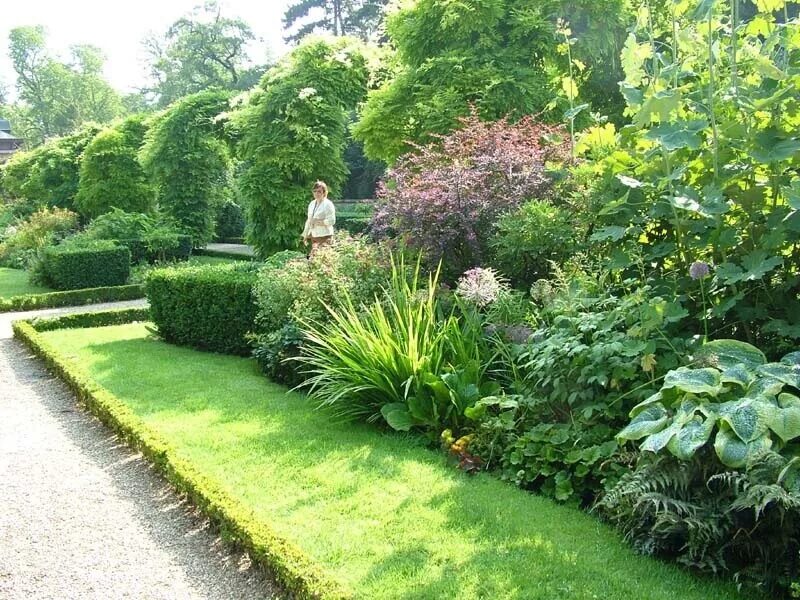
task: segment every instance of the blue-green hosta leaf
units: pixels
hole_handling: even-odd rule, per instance
[[[800,436],[800,403],[796,404],[791,404],[785,407],[774,407],[769,422],[769,428],[782,440],[786,442]]]
[[[791,406],[800,406],[800,398],[794,394],[786,393],[780,393],[777,398],[779,406],[785,408]]]
[[[781,358],[781,363],[791,365],[800,365],[800,351],[796,351],[788,354]]]
[[[792,183],[791,187],[785,187],[781,188],[785,196],[786,196],[788,205],[795,211],[800,210],[800,181],[797,180]]]
[[[644,410],[654,404],[658,402],[660,407],[661,405],[662,396],[661,392],[657,392],[646,399],[637,405],[632,408],[629,414],[629,417],[633,418],[635,417]]]
[[[577,116],[584,110],[589,107],[589,104],[584,103],[576,106],[564,112],[564,120],[567,121],[574,119]]]
[[[759,366],[767,363],[766,355],[757,348],[743,341],[728,339],[720,339],[706,343],[694,354],[700,364],[723,370],[743,365],[747,370],[754,370]]]
[[[682,401],[675,413],[675,422],[685,424],[693,419],[698,411],[705,413],[710,412],[697,401],[696,397],[690,395],[690,396]]]
[[[671,438],[666,447],[673,455],[682,460],[690,460],[696,451],[708,442],[716,420],[709,418],[704,419],[698,416],[692,420],[685,424],[675,436]]]
[[[637,414],[629,424],[616,436],[618,441],[629,440],[637,440],[660,431],[664,428],[669,420],[668,414],[664,407],[659,404],[653,404]]]
[[[742,442],[730,429],[724,428],[720,428],[716,436],[714,447],[718,457],[723,464],[731,468],[738,469],[746,466],[748,461],[770,449],[772,445],[772,439],[767,435],[763,436],[749,443]]]
[[[645,139],[659,142],[667,151],[671,151],[683,148],[698,149],[701,144],[701,139],[697,134],[707,126],[707,122],[702,120],[694,120],[692,121],[680,121],[669,123],[663,123],[651,129],[644,135]]]
[[[647,451],[657,453],[664,449],[673,437],[680,431],[681,427],[680,423],[673,423],[665,429],[650,435],[640,446],[640,451]]]
[[[384,405],[381,409],[381,413],[389,426],[398,431],[408,431],[413,427],[414,423],[413,418],[403,403],[392,403]]]
[[[763,396],[772,397],[780,393],[784,386],[783,382],[771,377],[760,377],[751,384],[747,390],[746,396],[753,398]]]
[[[762,436],[767,432],[775,407],[768,403],[758,399],[746,398],[733,403],[736,404],[722,416],[723,421],[727,422],[736,435],[744,442],[748,443]]]
[[[662,389],[667,389],[674,388],[686,392],[697,394],[708,394],[715,397],[722,391],[719,371],[712,368],[693,369],[684,367],[668,372],[665,378]]]
[[[769,363],[758,368],[758,373],[769,377],[794,387],[800,389],[800,365],[793,365],[782,363]]]
[[[721,383],[733,383],[739,385],[745,390],[747,390],[751,383],[755,380],[755,376],[751,371],[746,368],[744,364],[739,363],[728,367],[722,372],[721,379]]]
[[[778,477],[778,483],[789,491],[796,493],[800,492],[800,457],[796,456],[787,462],[786,466],[782,470]]]

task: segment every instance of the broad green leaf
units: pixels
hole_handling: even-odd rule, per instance
[[[786,3],[786,0],[754,0],[759,12],[766,13],[771,13],[783,9]]]
[[[746,270],[741,280],[746,281],[753,281],[762,279],[764,276],[775,268],[783,264],[783,259],[780,257],[772,257],[768,258],[766,251],[760,249],[752,252],[742,259],[742,267]]]
[[[770,449],[772,445],[772,440],[766,435],[759,438],[749,443],[742,442],[730,429],[722,427],[717,433],[714,446],[716,454],[722,463],[731,468],[738,469],[746,466],[749,460]]]
[[[413,427],[414,423],[412,418],[405,405],[401,403],[391,403],[384,405],[381,409],[381,413],[389,426],[398,431],[408,431]]]
[[[716,420],[709,418],[703,419],[697,416],[682,427],[675,436],[671,438],[666,447],[673,455],[682,460],[690,460],[696,451],[708,442]]]
[[[638,188],[643,186],[644,184],[640,181],[634,178],[624,175],[620,174],[616,176],[621,183],[627,187],[632,188]],[[624,199],[627,200],[627,195]]]
[[[647,451],[657,453],[664,449],[673,437],[678,433],[681,428],[680,423],[672,423],[669,427],[651,435],[641,444],[640,449],[642,451]]]
[[[478,403],[471,407],[465,408],[464,413],[465,417],[471,420],[478,420],[483,417],[487,409],[487,405]]]
[[[778,483],[791,492],[800,493],[800,457],[796,456],[787,462],[786,466],[782,470],[778,477]]]
[[[606,226],[593,233],[590,239],[593,241],[602,241],[609,240],[618,241],[624,237],[627,231],[627,228],[618,226]]]
[[[643,91],[638,87],[636,87],[625,81],[619,83],[620,90],[628,106],[634,107],[642,104],[644,96]],[[649,55],[649,50],[645,45],[645,50]]]
[[[781,392],[784,386],[783,382],[777,379],[770,377],[760,377],[753,382],[748,389],[746,394],[748,397],[773,396]]]
[[[794,365],[800,365],[800,351],[796,351],[787,354],[782,358],[780,362],[785,364]]]
[[[792,406],[800,406],[800,398],[793,394],[787,393],[782,393],[778,395],[778,402],[780,407],[785,408]]]
[[[653,121],[653,115],[657,116],[659,122],[668,121],[673,114],[678,112],[680,105],[680,94],[675,90],[668,90],[659,92],[647,98],[641,108],[636,115],[634,119],[634,123],[641,127]]]
[[[564,120],[568,121],[573,119],[577,116],[584,110],[589,107],[589,104],[584,103],[576,106],[568,110],[564,114]]]
[[[621,91],[625,96],[628,104],[632,106],[640,103],[635,102],[636,98],[635,94],[625,92],[629,90],[635,90],[640,85],[645,74],[643,66],[646,59],[650,57],[651,53],[651,48],[649,44],[640,44],[632,32],[627,37],[620,56],[621,62],[626,78],[625,85],[621,87]]]
[[[684,148],[697,149],[701,146],[701,139],[697,134],[707,126],[707,121],[695,120],[693,121],[679,121],[671,123],[663,123],[651,129],[644,135],[645,139],[659,142],[667,151],[671,151]]]
[[[632,408],[629,414],[631,418],[637,417],[636,416],[648,407],[656,403],[660,403],[662,399],[662,395],[661,392],[657,392],[646,399]]]
[[[732,263],[727,262],[721,264],[716,267],[714,273],[717,278],[725,284],[730,285],[737,283],[743,280],[744,276],[744,272],[742,268]]]
[[[730,339],[721,339],[708,342],[698,350],[695,357],[701,364],[723,370],[742,365],[747,369],[754,370],[759,366],[767,363],[766,357],[758,348],[742,341]]]
[[[734,383],[746,390],[755,379],[755,375],[742,364],[740,363],[724,369],[721,375],[721,383]]]
[[[769,163],[778,162],[791,159],[800,151],[800,141],[792,137],[788,137],[782,132],[774,130],[766,130],[756,135],[754,141],[754,146],[749,153],[752,158],[762,163]]]
[[[694,369],[682,367],[678,369],[668,372],[665,378],[662,389],[669,389],[674,388],[686,392],[697,394],[708,394],[716,397],[720,393],[722,388],[720,378],[720,373],[717,369],[709,368]]]
[[[767,57],[763,55],[754,55],[752,64],[755,71],[766,78],[778,81],[786,78],[786,73],[779,68]]]
[[[693,13],[691,18],[696,21],[702,21],[707,20],[712,13],[716,2],[716,0],[701,0],[697,7]]]
[[[636,417],[616,436],[617,440],[636,440],[660,431],[664,428],[669,419],[667,412],[660,404],[653,404],[638,413]]]
[[[782,363],[770,363],[762,366],[758,369],[759,374],[765,375],[791,386],[800,389],[800,365],[793,365]]]
[[[735,402],[731,410],[726,411],[722,418],[743,442],[748,443],[760,437],[766,433],[775,407],[767,402],[755,399],[746,398]]]
[[[785,407],[774,407],[768,424],[770,429],[782,440],[786,442],[800,436],[800,403],[796,404],[790,404]]]

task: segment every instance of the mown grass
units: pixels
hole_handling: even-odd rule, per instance
[[[254,515],[301,549],[359,598],[670,599],[740,598],[731,585],[695,577],[675,567],[634,554],[614,532],[589,515],[521,491],[488,476],[470,477],[450,467],[442,455],[423,447],[415,438],[383,433],[362,425],[332,423],[325,414],[314,410],[306,398],[263,379],[252,360],[206,353],[171,346],[151,337],[142,323],[82,330],[60,330],[43,333],[75,370],[85,373],[125,402],[153,430],[173,445],[180,458],[189,460],[227,493],[250,507]]]
[[[55,291],[54,289],[30,284],[28,279],[29,275],[27,271],[3,267],[0,267],[0,298],[9,298],[23,295],[49,293]]]

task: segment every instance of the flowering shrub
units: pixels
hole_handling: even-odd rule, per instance
[[[422,250],[431,266],[443,260],[443,277],[447,280],[483,262],[496,219],[528,198],[545,196],[552,186],[546,167],[549,162],[564,159],[569,151],[561,127],[541,124],[529,116],[513,124],[505,119],[492,123],[481,122],[475,114],[461,120],[462,128],[439,139],[439,143],[417,147],[415,152],[404,155],[387,174],[387,181],[378,186],[379,201],[370,227],[376,235],[399,234],[410,247]]]

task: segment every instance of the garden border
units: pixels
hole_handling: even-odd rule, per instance
[[[92,380],[74,372],[67,361],[61,360],[55,348],[41,336],[40,332],[64,328],[96,327],[128,323],[149,318],[149,309],[141,308],[72,315],[47,319],[30,319],[13,321],[12,325],[15,337],[22,341],[76,394],[78,401],[101,421],[120,435],[131,448],[141,452],[178,491],[187,495],[192,503],[217,526],[225,539],[246,550],[253,561],[267,568],[286,589],[301,599],[338,600],[352,597],[317,564],[294,545],[274,532],[269,525],[257,521],[252,514],[194,468],[190,462],[176,457],[170,445],[158,435],[148,429],[141,420],[116,396]]]
[[[52,292],[40,294],[32,294],[15,296],[8,298],[0,298],[0,312],[7,312],[71,306],[79,306],[97,303],[131,300],[145,298],[144,286],[136,284],[119,286],[111,286]]]

